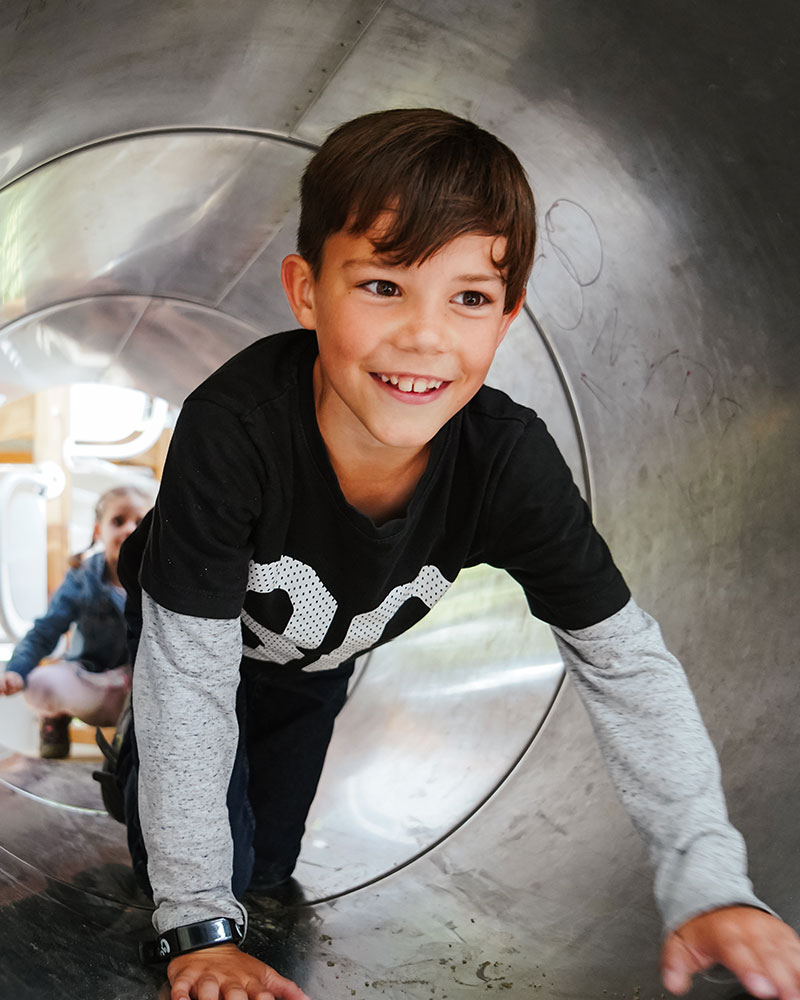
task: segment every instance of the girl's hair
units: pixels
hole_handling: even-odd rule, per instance
[[[152,497],[142,488],[132,485],[124,485],[110,488],[100,496],[95,506],[95,526],[99,525],[109,505],[115,500],[122,498],[129,498],[133,500],[140,500],[149,506],[152,502]],[[82,564],[85,555],[93,546],[95,542],[94,536],[86,549],[72,555],[68,560],[68,566],[73,569],[79,568]]]
[[[150,505],[152,499],[142,488],[131,485],[124,485],[110,488],[100,496],[95,506],[95,523],[99,524],[107,508],[112,501],[121,498],[139,499]]]
[[[467,120],[436,108],[386,110],[368,114],[342,124],[330,135],[306,167],[301,184],[301,216],[298,231],[298,250],[318,278],[322,265],[325,240],[341,230],[360,236],[368,232],[380,214],[389,211],[392,219],[388,229],[373,241],[376,251],[392,263],[406,267],[423,262],[454,239],[466,233],[505,237],[505,248],[500,259],[493,261],[506,281],[505,312],[509,312],[521,298],[532,266],[536,237],[535,202],[523,168],[514,153],[495,136]]]

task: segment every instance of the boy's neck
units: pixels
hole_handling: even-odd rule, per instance
[[[426,469],[431,446],[428,444],[418,453],[402,461],[395,461],[382,467],[371,462],[359,462],[346,459],[342,461],[328,448],[329,458],[343,494],[348,503],[379,525],[391,519],[403,516]]]

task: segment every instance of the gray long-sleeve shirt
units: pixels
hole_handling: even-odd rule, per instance
[[[623,609],[595,626],[571,631],[553,628],[568,673],[590,716],[614,785],[649,851],[655,871],[655,894],[667,930],[697,914],[723,905],[746,904],[768,909],[754,894],[747,874],[744,841],[728,820],[717,759],[680,664],[665,648],[657,623],[631,600]],[[225,800],[238,737],[235,702],[242,645],[240,621],[197,618],[166,610],[144,593],[143,628],[136,664],[133,697],[140,756],[140,813],[156,907],[154,922],[158,931],[220,915],[243,921],[246,911],[231,893],[232,843]]]
[[[136,659],[132,697],[140,761],[139,778],[139,816],[148,857],[148,869],[156,907],[153,921],[158,932],[193,922],[225,916],[242,923],[247,913],[231,892],[233,849],[226,798],[239,736],[235,705],[242,645],[239,619],[226,620],[195,618],[168,611],[142,593],[142,631]]]
[[[631,600],[620,612],[589,628],[571,631],[552,628],[564,663],[588,713],[616,791],[647,848],[655,873],[655,896],[666,930],[673,930],[697,914],[725,905],[744,904],[768,909],[754,894],[747,872],[746,848],[741,834],[729,823],[716,755],[680,662],[666,648],[657,622]]]

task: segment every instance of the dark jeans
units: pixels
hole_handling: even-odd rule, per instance
[[[238,899],[250,888],[263,891],[287,879],[295,868],[308,812],[315,794],[336,717],[346,699],[348,681],[354,670],[354,661],[348,661],[336,669],[302,674],[289,668],[243,660],[237,702],[240,736],[227,796],[234,850],[232,889]],[[138,815],[138,754],[133,722],[122,746],[118,775],[124,798],[129,847],[137,882],[152,897],[147,871],[147,856]]]

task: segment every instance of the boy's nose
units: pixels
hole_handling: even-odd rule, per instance
[[[402,349],[422,353],[441,353],[447,350],[449,342],[446,322],[439,309],[419,307],[409,311],[398,338],[398,346]]]

